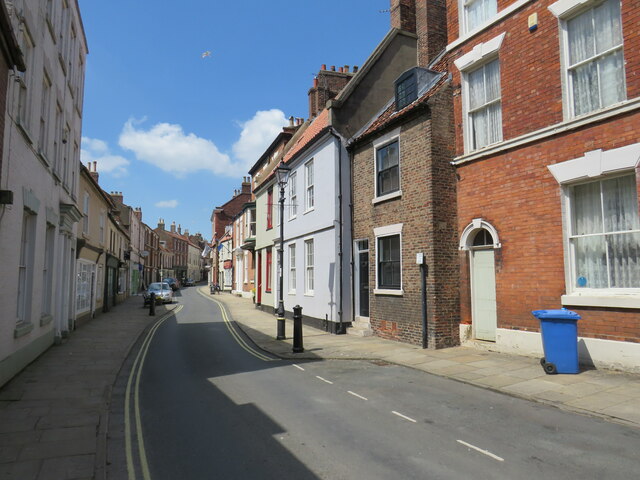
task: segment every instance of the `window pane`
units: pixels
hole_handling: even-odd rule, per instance
[[[580,185],[573,187],[573,226],[572,235],[583,235],[597,233],[602,233],[602,213],[600,193],[600,182],[594,182],[586,184]]]
[[[574,239],[575,255],[576,260],[575,281],[575,288],[608,288],[606,260],[604,236],[597,236],[595,237],[585,237]]]
[[[623,55],[621,49],[602,58],[598,62],[598,67],[600,75],[601,95],[601,108],[620,102],[626,98],[624,75]]]
[[[567,22],[567,27],[569,46],[569,63],[573,65],[594,56],[595,50],[592,13],[589,11],[572,19]]]
[[[484,73],[484,69],[481,68],[470,73],[468,78],[469,86],[469,104],[471,111],[485,104],[485,96]]]
[[[629,233],[607,236],[608,244],[608,253],[610,265],[611,288],[640,288],[640,233]]]
[[[594,9],[595,38],[597,54],[603,52],[618,45],[622,44],[622,32],[619,0],[609,0]]]
[[[635,176],[631,175],[602,181],[603,200],[604,208],[604,227],[606,232],[611,232],[640,229],[640,221],[638,213],[638,206]]]
[[[499,62],[495,60],[485,66],[486,102],[490,102],[499,98],[500,98],[500,75]]]

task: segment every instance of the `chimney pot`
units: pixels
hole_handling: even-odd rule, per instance
[[[359,67],[354,65],[353,69],[353,73],[357,73],[359,68]]]
[[[321,66],[321,70],[326,70],[326,64],[322,64]]]
[[[314,77],[313,83],[313,87],[316,88],[318,87],[318,83],[319,83],[317,76],[315,79]]]
[[[290,126],[294,126],[294,118],[295,117],[291,116],[289,118],[289,124]]]
[[[343,73],[343,67],[339,67],[338,71],[339,73]]]
[[[331,71],[334,71],[335,73],[335,66],[331,66]]]
[[[344,71],[345,73],[349,73],[349,67],[350,69],[349,65],[345,65],[344,67]]]

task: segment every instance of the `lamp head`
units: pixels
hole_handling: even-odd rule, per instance
[[[285,187],[288,181],[289,176],[291,169],[289,166],[281,162],[276,168],[275,171],[277,182],[281,188]]]

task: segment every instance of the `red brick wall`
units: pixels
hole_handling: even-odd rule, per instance
[[[566,293],[560,191],[560,187],[549,171],[547,165],[581,157],[588,151],[596,149],[606,150],[640,142],[640,112],[622,115],[612,121],[596,124],[515,150],[458,166],[458,198],[459,234],[475,218],[481,217],[497,229],[502,247],[496,251],[496,280],[498,327],[537,331],[539,322],[530,314],[535,309],[561,308],[560,297]],[[640,342],[640,314],[639,310],[569,307],[583,316],[579,324],[579,336]],[[469,262],[465,251],[460,254],[462,294],[461,311],[462,322],[471,322],[469,282]]]
[[[428,287],[428,327],[429,347],[443,347],[457,344],[459,340],[458,330],[459,318],[459,271],[457,263],[457,239],[455,209],[455,172],[450,163],[452,150],[450,140],[453,128],[451,118],[450,89],[445,86],[430,104],[431,110],[402,123],[400,137],[400,167],[402,197],[373,205],[374,191],[374,153],[371,141],[378,137],[369,138],[358,147],[353,155],[354,239],[368,239],[370,255],[370,321],[376,335],[413,344],[422,344],[422,306],[420,268],[415,264],[416,253],[424,252],[429,266]],[[375,295],[375,254],[377,246],[373,228],[402,223],[402,296]]]
[[[464,43],[452,52],[452,60],[471,51],[475,45],[489,40],[506,31],[506,35],[499,51],[501,75],[503,138],[507,140],[563,121],[560,54],[559,21],[547,8],[553,1],[541,0],[530,4]],[[640,96],[640,38],[640,4],[633,0],[623,0],[621,13],[623,25],[627,96],[628,100]],[[458,87],[455,98],[456,154],[461,155],[464,151],[462,134],[462,98]],[[458,0],[448,0],[448,34],[450,43],[459,37]],[[528,31],[527,18],[532,13],[538,13],[538,29],[531,33]],[[461,73],[452,63],[450,68],[454,85],[461,86]],[[499,11],[516,0],[498,1]]]

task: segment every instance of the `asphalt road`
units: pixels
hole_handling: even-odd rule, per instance
[[[298,363],[275,359],[252,344],[223,313],[220,306],[187,288],[181,291],[179,312],[156,323],[138,343],[120,376],[123,404],[115,406],[111,424],[121,422],[125,441],[111,440],[109,477],[147,480],[206,479],[538,479],[634,479],[640,471],[640,431],[563,411],[395,365],[363,361],[307,361]]]

